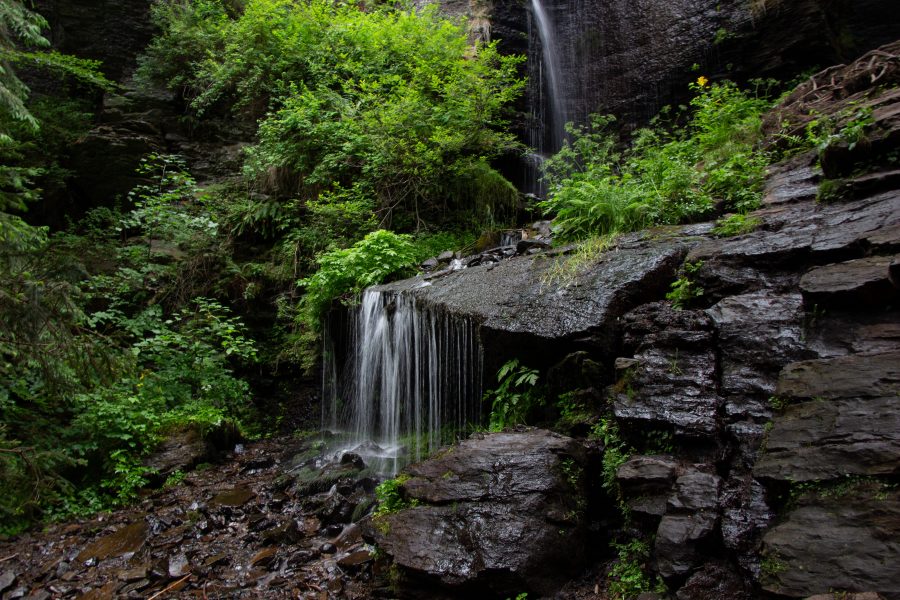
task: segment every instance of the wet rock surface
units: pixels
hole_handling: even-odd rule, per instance
[[[505,597],[525,591],[542,596],[556,590],[581,567],[583,541],[581,528],[585,504],[582,476],[585,451],[577,441],[542,430],[477,435],[428,460],[408,468],[409,479],[402,484],[404,497],[419,505],[372,519],[367,532],[401,570],[410,590],[435,590],[435,585],[452,594],[481,589],[481,597]]]
[[[537,343],[550,341],[557,342],[596,335],[595,346],[601,350],[610,340],[615,319],[630,308],[659,294],[667,288],[692,241],[677,228],[669,231],[625,236],[614,251],[602,253],[589,265],[572,273],[562,271],[569,255],[558,251],[541,254],[537,257],[518,257],[498,262],[490,269],[483,265],[470,267],[428,280],[414,279],[382,286],[378,289],[393,291],[408,291],[424,301],[481,323],[482,341],[488,354],[513,338]]]
[[[634,365],[625,372],[611,392],[614,396],[614,413],[617,418],[643,427],[672,427],[677,436],[711,438],[717,434],[719,427],[718,415],[722,400],[717,390],[716,371],[716,357],[714,352],[712,321],[701,311],[676,311],[669,304],[660,302],[643,306],[623,317],[625,347],[634,346]]]
[[[767,438],[766,451],[753,469],[756,477],[795,482],[827,480],[855,475],[900,475],[900,414],[897,397],[895,397],[858,400],[828,400],[808,402],[789,407],[777,420]]]
[[[800,598],[834,590],[867,591],[875,590],[887,599],[900,598],[900,494],[896,490],[863,489],[812,499],[791,512],[785,521],[769,531],[764,538],[764,551],[767,567],[762,575],[763,589],[789,597]]]

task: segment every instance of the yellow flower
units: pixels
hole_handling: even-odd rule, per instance
[[[700,76],[697,80],[697,84],[701,87],[705,87],[709,82],[709,80],[704,76]]]

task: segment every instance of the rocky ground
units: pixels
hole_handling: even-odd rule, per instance
[[[188,473],[180,483],[148,495],[136,506],[77,522],[53,525],[43,532],[33,532],[0,544],[0,595],[5,600],[19,599],[78,598],[98,600],[105,598],[368,598],[373,565],[370,549],[362,540],[359,526],[349,525],[352,510],[359,504],[370,505],[375,481],[362,475],[355,464],[331,465],[323,470],[316,468],[319,452],[312,441],[284,437],[238,446],[223,463]]]

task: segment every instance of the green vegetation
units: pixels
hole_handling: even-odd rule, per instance
[[[508,208],[516,201],[516,192],[487,162],[501,151],[517,146],[510,134],[503,132],[502,110],[523,89],[515,74],[519,58],[499,55],[494,44],[469,48],[464,27],[441,18],[433,5],[420,11],[376,4],[363,11],[356,5],[317,0],[299,3],[288,0],[248,0],[240,12],[218,0],[192,0],[188,2],[158,2],[153,15],[162,33],[149,48],[141,72],[145,78],[161,81],[180,92],[197,117],[228,106],[233,112],[263,117],[259,127],[260,143],[249,151],[246,172],[258,189],[304,200],[369,207],[383,227],[418,229],[448,213],[467,212],[480,219]]]
[[[375,490],[376,499],[378,504],[372,516],[376,519],[395,512],[418,505],[418,500],[414,499],[410,500],[404,497],[402,490],[402,484],[409,480],[409,476],[405,474],[401,474],[395,478],[386,480],[377,486]]]
[[[720,237],[728,237],[746,234],[755,230],[762,224],[762,220],[757,217],[748,216],[744,214],[737,213],[728,215],[716,222],[716,225],[713,230],[714,234]]]
[[[147,88],[161,84],[176,92],[185,105],[185,125],[200,127],[210,118],[258,124],[258,143],[247,151],[242,174],[201,191],[179,156],[147,155],[138,172],[141,183],[125,198],[110,198],[59,219],[66,230],[51,232],[24,209],[66,186],[65,156],[77,138],[92,126],[93,89],[113,90],[94,64],[45,51],[44,19],[15,0],[0,7],[0,422],[1,533],[13,533],[41,519],[87,513],[132,500],[151,477],[142,461],[169,432],[190,427],[206,433],[226,426],[254,436],[278,423],[279,415],[258,410],[251,385],[256,373],[271,374],[288,362],[311,368],[316,361],[322,316],[338,300],[349,304],[364,287],[410,273],[410,268],[427,256],[472,245],[480,228],[502,224],[518,208],[518,192],[490,164],[495,157],[520,146],[506,130],[504,111],[524,87],[516,74],[521,58],[500,56],[494,45],[469,46],[464,24],[447,21],[435,9],[280,0],[158,0],[151,9],[159,32],[142,58],[139,79]],[[56,75],[59,95],[30,97],[15,71],[23,65]]]
[[[711,216],[719,205],[742,214],[758,207],[765,166],[770,160],[766,153],[755,148],[760,136],[761,114],[771,103],[764,97],[769,85],[758,81],[754,93],[745,92],[729,81],[708,85],[702,77],[691,87],[697,94],[691,102],[692,113],[685,127],[665,125],[662,120],[669,115],[664,111],[650,126],[635,133],[628,148],[622,151],[613,130],[614,118],[594,116],[590,127],[568,127],[571,138],[558,154],[547,161],[545,177],[550,191],[548,199],[539,205],[546,213],[555,216],[554,226],[558,240],[578,240],[597,235],[631,231],[653,225],[689,222]]]
[[[614,248],[618,237],[616,234],[608,234],[589,238],[579,243],[573,251],[553,258],[553,262],[541,278],[541,288],[566,287],[574,283],[578,277],[598,262],[607,251]]]
[[[702,260],[695,263],[686,262],[681,266],[681,276],[671,284],[671,290],[666,295],[666,299],[671,301],[674,308],[680,310],[687,307],[695,300],[704,294],[704,289],[690,278],[702,267]]]
[[[498,387],[486,393],[484,399],[491,402],[490,423],[489,427],[491,431],[501,431],[507,427],[518,424],[524,424],[532,410],[543,403],[543,396],[535,389],[539,376],[538,371],[521,364],[518,359],[513,359],[502,365],[497,374]]]
[[[654,591],[662,594],[666,594],[666,587],[659,578],[654,584],[647,574],[647,564],[650,559],[650,548],[647,543],[639,539],[634,539],[626,543],[618,543],[614,542],[611,544],[617,555],[617,559],[607,576],[607,591],[610,597],[615,600],[626,600],[634,598],[644,592]]]
[[[862,107],[855,110],[851,107],[830,118],[817,118],[810,121],[806,127],[806,144],[818,150],[820,156],[830,148],[840,144],[846,144],[849,150],[853,150],[856,146],[865,141],[867,131],[874,123],[872,107]]]
[[[197,261],[214,254],[221,243],[216,221],[203,202],[185,202],[196,194],[192,180],[173,157],[150,156],[140,169],[150,182],[133,190],[133,210],[123,213],[108,209],[93,209],[76,230],[48,235],[45,230],[26,227],[0,251],[0,280],[3,286],[3,318],[0,324],[0,402],[4,408],[0,442],[4,489],[0,509],[11,532],[39,517],[89,512],[131,500],[147,480],[148,471],[140,462],[167,431],[190,425],[203,432],[224,427],[243,427],[248,434],[257,420],[249,395],[249,386],[234,370],[257,361],[256,348],[240,320],[220,301],[203,296],[189,276],[197,272]]]
[[[622,438],[616,421],[611,417],[603,417],[594,427],[591,434],[602,441],[604,445],[603,466],[603,487],[617,498],[622,511],[627,517],[627,509],[624,505],[616,476],[619,468],[625,463],[634,451]]]

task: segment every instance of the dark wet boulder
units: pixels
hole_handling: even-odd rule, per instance
[[[618,419],[632,423],[638,428],[655,427],[673,431],[677,436],[713,439],[719,431],[719,411],[722,401],[717,388],[717,366],[712,320],[702,311],[677,311],[666,303],[658,302],[643,306],[624,316],[624,347],[636,347],[633,366],[624,371],[611,391],[614,396],[614,414]]]
[[[813,357],[804,344],[804,322],[803,301],[799,294],[776,295],[766,291],[761,291],[725,298],[706,311],[714,323],[722,362],[721,391],[726,394],[752,394],[768,396],[774,392],[779,373],[786,364],[805,358]]]
[[[542,430],[477,435],[407,469],[410,478],[401,485],[404,496],[417,506],[374,518],[367,526],[367,533],[400,571],[408,595],[440,588],[451,594],[459,593],[481,598],[512,597],[524,591],[543,595],[554,591],[582,566],[584,542],[582,524],[585,506],[583,474],[584,450],[575,440]]]
[[[521,239],[516,244],[516,252],[519,254],[525,254],[535,250],[544,250],[550,247],[550,243],[546,241],[538,239]]]
[[[841,204],[825,205],[806,202],[776,206],[758,211],[753,214],[763,220],[763,228],[746,235],[707,241],[694,248],[686,259],[693,262],[704,261],[704,270],[713,274],[720,265],[783,269],[791,264],[800,265],[812,258],[823,259],[836,256],[851,258],[858,257],[862,247],[881,248],[894,248],[900,241],[900,191],[890,191],[860,200]]]
[[[864,486],[859,489],[837,490],[808,499],[801,499],[799,507],[791,511],[781,524],[771,529],[764,537],[762,574],[761,581],[763,589],[789,598],[803,598],[836,590],[877,592],[890,599],[900,598],[900,510],[900,491],[876,485],[871,488]]]
[[[201,431],[199,427],[190,425],[177,428],[165,433],[162,440],[152,453],[144,459],[143,465],[153,471],[152,483],[161,484],[167,476],[177,471],[187,471],[203,462],[210,462],[227,450],[231,449],[240,438],[239,434],[233,424],[224,421],[221,425],[209,431]]]
[[[431,271],[437,268],[440,264],[439,260],[435,256],[427,259],[420,264],[420,268],[426,271]]]
[[[481,340],[489,363],[495,355],[506,354],[510,344],[535,348],[536,360],[545,360],[559,349],[547,344],[563,345],[577,340],[603,355],[613,351],[618,317],[641,303],[661,298],[667,290],[686,252],[697,241],[686,227],[661,230],[622,236],[616,248],[599,254],[587,264],[569,273],[564,269],[570,258],[564,251],[551,250],[536,256],[520,256],[483,266],[473,266],[426,280],[417,278],[380,286],[377,290],[412,294],[420,301],[480,323]],[[500,365],[486,364],[487,373]],[[557,354],[560,358],[571,351]]]
[[[679,463],[671,457],[663,456],[636,455],[629,458],[617,471],[616,477],[627,505],[635,513],[642,516],[661,517],[666,511],[667,500],[673,484],[680,469]]]
[[[685,584],[676,593],[677,600],[751,600],[752,596],[746,588],[745,582],[732,566],[726,563],[711,562],[706,564],[689,578]]]
[[[803,361],[787,365],[781,373],[776,390],[777,395],[784,397],[803,398],[842,398],[895,397],[900,383],[900,351],[866,354],[858,354],[818,360]]]
[[[800,280],[800,286],[806,305],[810,307],[857,306],[881,306],[890,304],[900,298],[900,291],[889,280],[889,268],[897,258],[893,256],[874,256],[815,268],[806,273]]]
[[[778,417],[768,437],[765,450],[754,468],[755,477],[797,482],[841,478],[852,475],[900,475],[900,413],[897,396],[887,398],[824,400],[806,402],[788,407],[784,414]]]
[[[657,568],[661,576],[667,579],[677,578],[686,575],[704,561],[701,545],[710,538],[714,531],[718,520],[717,513],[704,511],[691,514],[668,514],[663,517],[656,532],[655,551]]]

